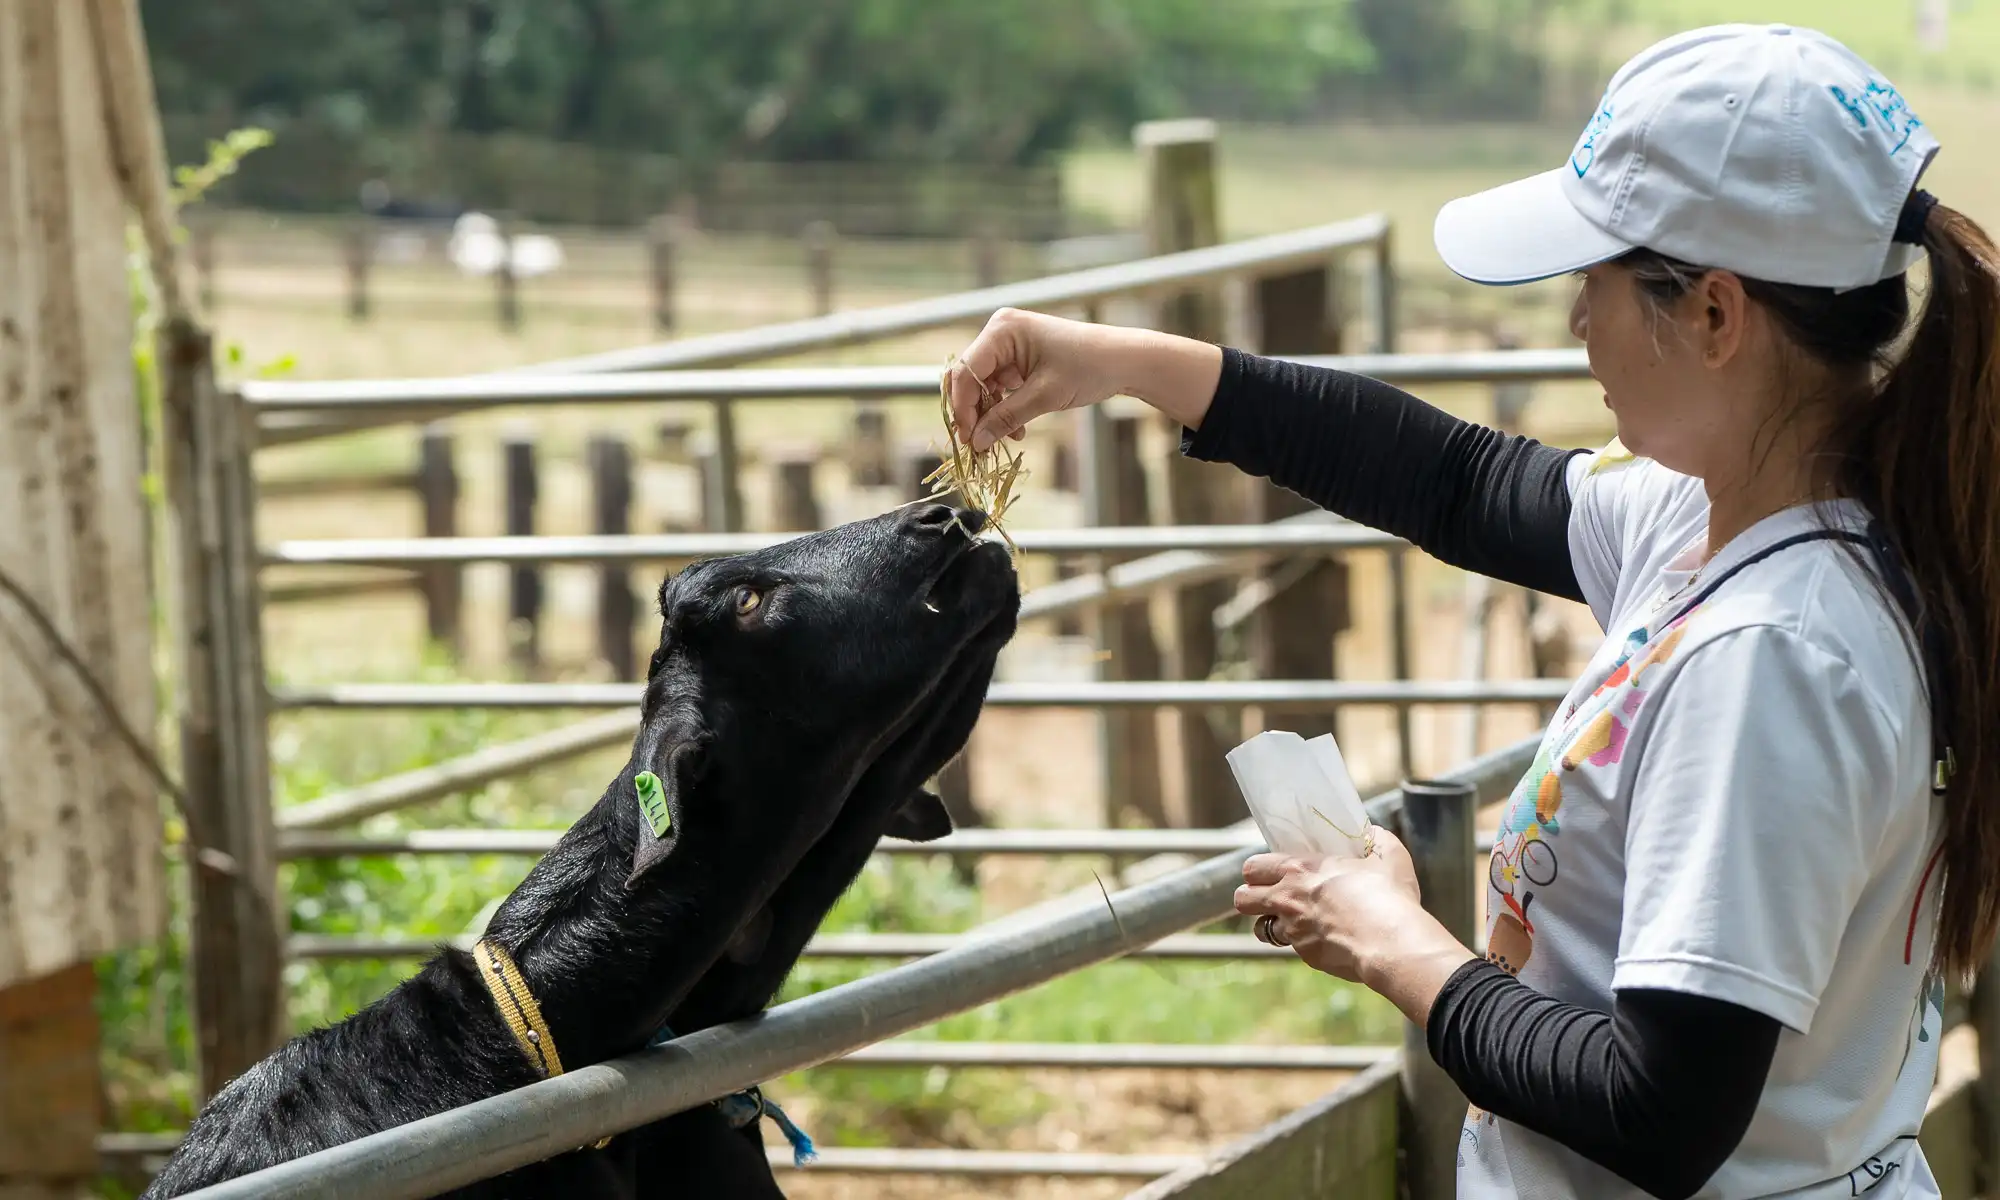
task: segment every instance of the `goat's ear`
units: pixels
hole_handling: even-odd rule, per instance
[[[701,771],[705,758],[700,740],[691,738],[675,745],[666,753],[659,773],[640,772],[634,779],[632,796],[628,800],[637,835],[632,867],[626,883],[629,888],[642,875],[665,858],[677,842],[684,811],[684,803]]]
[[[924,842],[935,840],[951,833],[953,828],[952,821],[940,797],[926,789],[919,789],[906,800],[892,817],[885,831],[886,835],[911,841]]]

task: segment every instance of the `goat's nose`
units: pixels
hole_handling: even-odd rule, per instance
[[[929,503],[907,507],[903,512],[901,523],[906,530],[936,532],[940,533],[956,524],[969,532],[977,533],[986,524],[986,515],[978,510],[939,503]]]

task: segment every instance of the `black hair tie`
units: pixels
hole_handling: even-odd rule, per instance
[[[1920,245],[1924,242],[1928,219],[1932,210],[1937,205],[1937,197],[1922,189],[1916,189],[1910,195],[1902,209],[1892,239],[1893,241]]]

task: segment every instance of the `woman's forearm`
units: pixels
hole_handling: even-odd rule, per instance
[[[1121,394],[1138,398],[1187,429],[1199,429],[1215,396],[1223,365],[1223,350],[1214,344],[1150,330],[1106,326],[1110,343],[1111,372]]]

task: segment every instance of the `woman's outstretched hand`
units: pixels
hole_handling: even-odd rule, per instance
[[[1372,830],[1373,847],[1366,857],[1310,859],[1272,853],[1251,856],[1243,866],[1245,884],[1234,893],[1235,910],[1244,915],[1271,916],[1277,941],[1290,945],[1306,964],[1336,977],[1361,983],[1384,995],[1421,1027],[1441,986],[1458,967],[1475,956],[1422,907],[1414,865],[1405,847],[1391,832],[1378,826]]]
[[[1026,425],[1040,416],[1095,404],[1119,394],[1135,396],[1182,423],[1197,428],[1212,396],[1220,373],[1221,350],[1213,345],[1145,330],[1089,323],[1014,309],[997,310],[948,372],[950,412],[960,437],[982,452],[1004,437],[1022,438]]]

